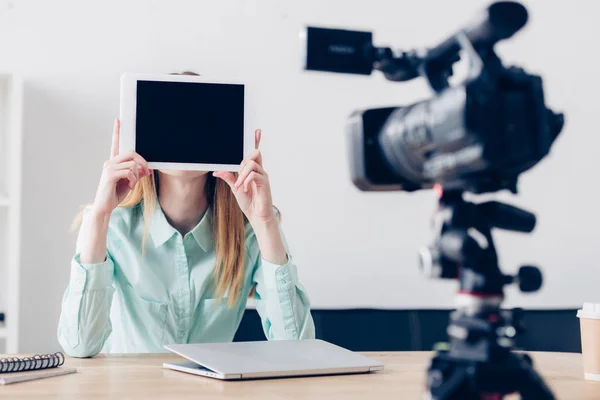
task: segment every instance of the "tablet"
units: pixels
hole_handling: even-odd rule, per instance
[[[240,163],[254,149],[254,129],[247,120],[248,108],[247,86],[242,83],[209,79],[204,77],[161,74],[142,74],[126,73],[121,76],[120,132],[119,153],[134,150],[144,158],[152,169],[227,171],[238,171]]]

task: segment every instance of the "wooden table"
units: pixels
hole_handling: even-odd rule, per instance
[[[4,386],[0,386],[0,399],[159,399],[181,400],[186,399],[227,399],[231,398],[268,400],[285,398],[304,399],[419,399],[424,380],[424,371],[432,353],[426,352],[399,352],[395,353],[366,353],[370,357],[385,363],[385,371],[364,375],[355,375],[228,382],[162,369],[162,362],[182,360],[177,356],[168,354],[122,355],[101,355],[91,359],[67,359],[66,365],[78,368],[79,373],[53,378]],[[559,399],[600,399],[600,382],[591,382],[583,380],[581,355],[566,353],[532,353],[537,366]]]

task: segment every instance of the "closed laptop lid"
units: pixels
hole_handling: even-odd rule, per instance
[[[267,375],[271,373],[278,375],[282,373],[296,371],[338,370],[364,368],[364,371],[383,368],[382,364],[369,358],[321,340],[292,340],[288,341],[268,341],[225,343],[183,344],[166,345],[165,348],[211,370],[224,374],[252,374],[259,373]]]

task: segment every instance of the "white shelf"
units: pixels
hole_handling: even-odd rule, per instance
[[[0,338],[4,339],[4,346],[0,346],[0,353],[11,354],[18,353],[19,346],[20,272],[20,238],[21,188],[22,123],[23,83],[20,77],[10,73],[0,71],[0,221],[0,252],[0,262],[3,266],[0,270],[0,291],[3,300],[2,311],[11,317],[0,328]],[[6,213],[5,208],[11,211]]]

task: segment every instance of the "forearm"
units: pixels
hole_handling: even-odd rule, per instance
[[[263,329],[265,335],[268,340],[284,340],[315,339],[315,328],[310,309],[310,304],[305,293],[295,287],[295,293],[291,293],[273,292],[264,294],[265,297],[255,301],[257,310],[261,316]]]
[[[270,340],[276,339],[281,340],[310,339],[315,337],[315,329],[310,310],[310,303],[307,293],[299,282],[297,268],[290,259],[286,265],[279,266],[262,261],[254,276],[256,287],[255,303],[262,320],[262,324],[266,337]]]
[[[101,351],[112,330],[109,316],[113,292],[112,288],[102,291],[80,295],[69,293],[70,287],[65,294],[58,329],[58,339],[61,346],[66,353],[73,357],[92,357]],[[79,307],[76,302],[80,302]]]
[[[292,259],[288,257],[288,252],[284,237],[276,217],[272,224],[253,224],[255,234],[260,253],[253,279],[256,288],[255,301],[257,310],[260,314],[265,334],[268,339],[289,340],[315,338],[314,322],[310,313],[310,302],[306,292],[298,280],[298,270]]]
[[[262,258],[270,263],[278,265],[284,265],[287,261],[287,254],[279,229],[278,219],[274,218],[271,221],[264,222],[253,224],[253,228],[255,233]]]
[[[61,345],[67,354],[76,357],[87,357],[95,355],[100,352],[106,340],[111,333],[110,312],[114,290],[112,286],[113,281],[114,265],[110,258],[100,264],[79,264],[77,256],[72,260],[70,281],[63,297],[62,307],[58,331],[58,338]]]
[[[83,264],[99,264],[104,262],[106,258],[107,244],[107,236],[110,218],[110,214],[96,213],[93,209],[89,216],[89,222],[85,228],[89,231],[84,233],[85,240],[82,244],[80,255],[80,262]]]
[[[279,224],[276,218],[272,218],[274,219],[264,222],[253,224],[253,228],[256,235],[257,241],[262,258],[270,263],[278,265],[284,265],[287,261],[287,253],[279,229]]]

